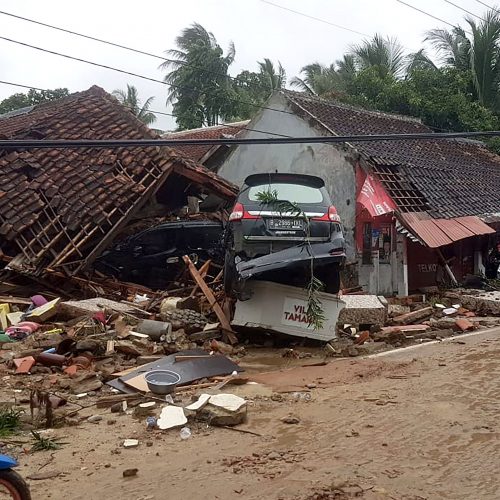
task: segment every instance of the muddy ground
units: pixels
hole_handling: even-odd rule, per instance
[[[246,385],[230,391],[249,398],[248,422],[237,428],[260,434],[255,435],[222,428],[207,428],[200,424],[190,424],[193,435],[188,441],[180,441],[179,431],[147,431],[143,420],[134,420],[132,416],[111,414],[108,410],[87,409],[85,415],[101,414],[104,418],[98,423],[84,422],[78,426],[53,430],[50,435],[61,436],[67,444],[62,449],[21,456],[19,470],[23,475],[61,473],[58,477],[30,482],[34,499],[170,499],[296,499],[351,498],[386,499],[499,499],[500,431],[498,420],[500,405],[500,328],[368,359],[334,360],[325,366],[303,367],[297,366],[265,374],[256,373],[266,368],[267,359],[244,359],[258,385]],[[123,449],[122,444],[125,438],[138,438],[140,443],[136,449]],[[308,364],[317,360],[313,358],[291,361],[282,359],[279,363]],[[124,478],[121,473],[128,468],[138,468],[136,477]],[[284,423],[281,418],[294,416],[299,423]]]

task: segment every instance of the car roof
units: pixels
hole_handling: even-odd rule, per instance
[[[320,189],[325,186],[324,180],[319,177],[311,175],[290,173],[264,173],[262,174],[253,174],[247,177],[243,183],[247,186],[261,185],[267,183],[286,183],[304,185]]]

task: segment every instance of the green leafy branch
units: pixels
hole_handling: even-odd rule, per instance
[[[324,288],[323,282],[314,276],[314,258],[310,242],[310,222],[305,213],[298,204],[287,200],[279,200],[277,191],[269,188],[265,191],[261,191],[256,194],[257,200],[262,204],[270,205],[281,214],[286,213],[290,213],[295,216],[303,218],[306,226],[306,241],[308,245],[311,257],[310,276],[310,281],[306,288],[307,294],[307,310],[308,326],[313,326],[314,330],[318,330],[322,329],[326,319],[319,294]]]

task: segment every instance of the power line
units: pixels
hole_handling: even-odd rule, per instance
[[[23,46],[43,52],[73,60],[91,65],[125,74],[164,85],[183,90],[187,90],[192,92],[196,92],[196,89],[188,87],[165,82],[165,81],[157,79],[107,65],[95,62],[69,55],[58,52],[29,44],[28,43],[14,40],[0,35],[0,39]],[[286,114],[293,114],[292,112],[278,109],[256,104],[248,101],[242,101],[238,99],[231,98],[227,98],[228,101],[251,106],[256,108],[269,110]]]
[[[484,21],[484,19],[472,12],[460,6],[449,0],[445,0],[443,1],[449,4],[470,15],[482,21]]]
[[[454,25],[445,20],[444,20],[425,11],[412,5],[407,3],[402,0],[396,0],[397,2],[402,4],[410,8],[423,14],[436,20],[444,23],[455,29],[458,27]],[[464,30],[466,33],[471,34],[469,31]]]
[[[236,125],[222,123],[220,126],[231,128],[234,128],[238,130],[244,130],[251,131],[268,135],[271,135],[279,137],[290,137],[292,136],[269,132],[251,128],[235,126]],[[11,82],[5,81],[0,80],[0,84],[2,84],[24,88],[28,89],[32,89],[44,92],[49,92],[51,89],[45,89]],[[176,118],[176,115],[166,112],[154,110],[149,110],[147,111],[156,115],[163,115],[172,117]],[[131,108],[125,104],[121,104],[125,107],[131,110]]]
[[[21,20],[49,28],[104,44],[154,58],[167,62],[176,63],[195,68],[200,69],[204,72],[224,77],[242,83],[247,83],[235,77],[203,68],[184,61],[170,59],[159,55],[107,40],[95,37],[57,26],[4,11],[0,11],[0,14],[12,17]],[[252,85],[269,90],[273,90],[273,88],[267,85],[256,84],[258,85]]]
[[[291,12],[296,14],[328,25],[347,31],[360,35],[369,37],[370,35],[333,23],[327,20],[323,19],[286,7],[279,5],[267,0],[259,0],[264,3],[286,11]]]
[[[46,91],[49,89],[44,89],[26,85],[9,82],[0,80],[0,84],[2,84],[19,87],[28,89],[32,90],[30,89],[41,91]]]
[[[51,148],[56,149],[79,148],[86,148],[90,147],[97,148],[148,147],[157,147],[161,146],[174,147],[185,145],[260,145],[279,144],[286,145],[290,144],[347,143],[383,141],[438,140],[444,140],[458,138],[499,137],[500,131],[482,131],[477,132],[429,133],[387,134],[301,137],[273,138],[261,138],[183,139],[174,140],[170,139],[144,139],[122,140],[27,140],[0,140],[0,148],[9,149],[44,149]]]
[[[480,0],[476,0],[476,1],[489,9],[494,11],[498,13],[500,13],[500,11],[495,7],[489,5]]]

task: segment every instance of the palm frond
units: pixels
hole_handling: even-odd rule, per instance
[[[406,71],[407,75],[411,75],[414,71],[419,70],[438,70],[438,68],[434,62],[428,57],[424,49],[420,49],[420,50],[414,53],[408,55],[406,59]]]

